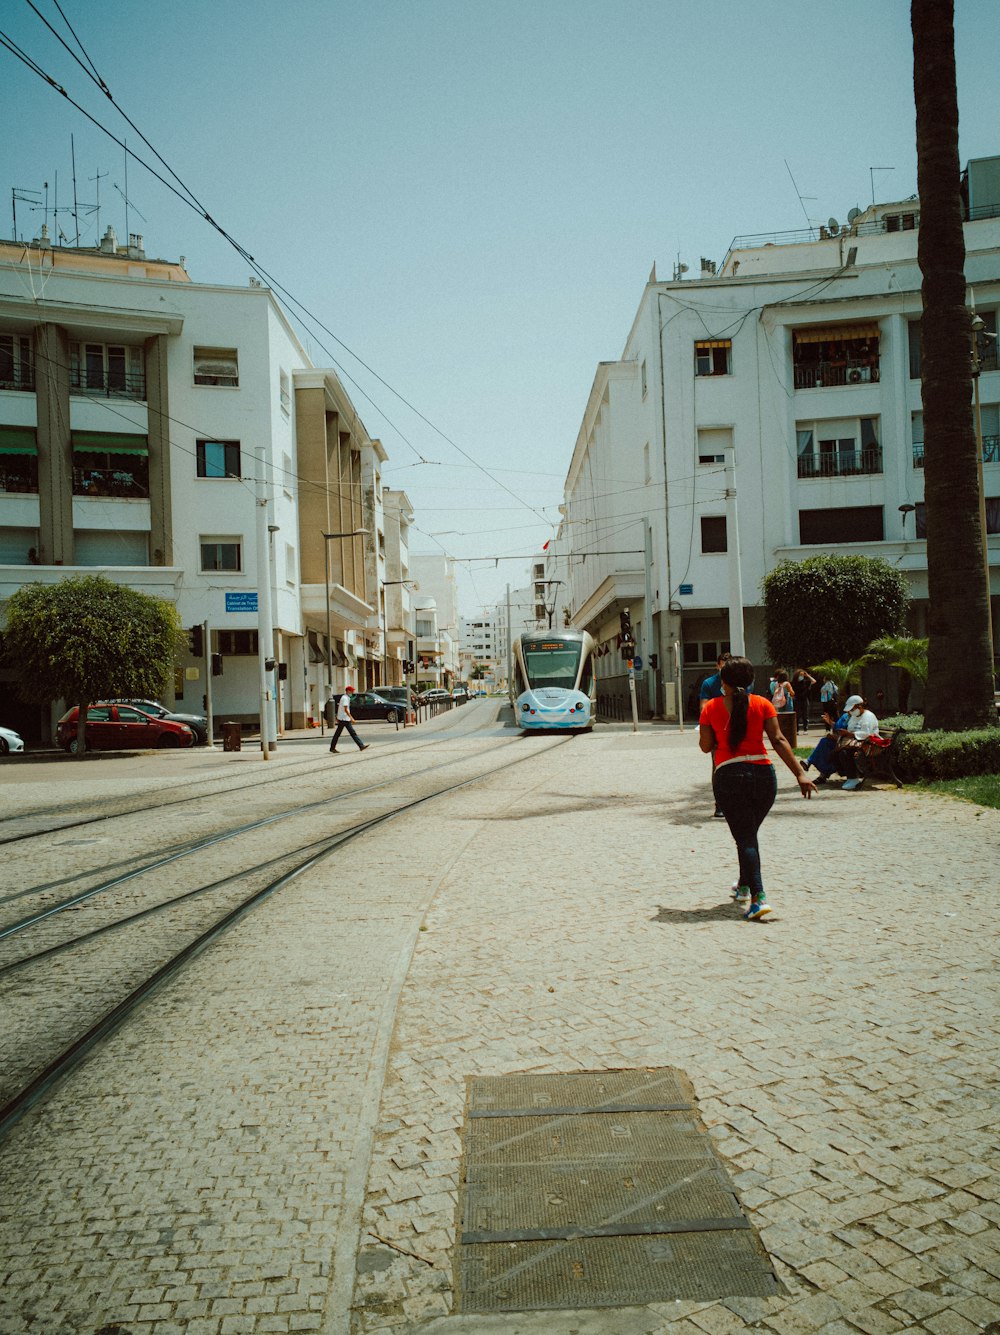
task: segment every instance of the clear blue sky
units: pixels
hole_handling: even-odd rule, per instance
[[[905,198],[917,188],[908,0],[844,0],[826,6],[794,0],[718,0],[707,8],[679,0],[366,0],[176,0],[158,7],[131,0],[62,0],[62,9],[120,105],[225,228],[376,372],[515,496],[472,464],[329,338],[323,342],[359,387],[347,384],[371,434],[381,436],[390,456],[385,481],[407,491],[417,510],[417,550],[447,550],[458,558],[537,552],[553,529],[565,474],[597,363],[619,356],[651,265],[667,278],[678,255],[696,274],[701,256],[721,260],[734,234],[804,227],[805,217],[785,160],[811,218],[822,221],[872,201],[871,166],[878,200]],[[123,153],[8,52],[0,51],[8,130],[0,156],[3,190],[58,185],[60,206],[71,200],[70,134],[75,138],[79,198],[94,201],[93,176],[101,170],[101,222],[124,234]],[[249,266],[207,225],[132,161],[127,182],[148,253],[171,259],[183,254],[195,281],[246,283]],[[999,0],[958,0],[956,17],[962,160],[1000,152],[995,69],[1000,40]],[[93,115],[140,150],[139,141],[23,0],[5,0],[0,26]],[[459,565],[462,610],[469,614],[524,580],[528,560]],[[53,26],[74,45],[52,0],[34,0]],[[41,220],[20,207],[19,230],[33,234]],[[313,337],[305,341],[317,365],[331,360]]]

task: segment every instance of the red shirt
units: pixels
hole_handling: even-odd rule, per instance
[[[745,737],[735,752],[729,748],[728,739],[730,716],[724,696],[705,702],[700,717],[700,723],[711,727],[716,740],[714,756],[716,766],[735,759],[745,759],[748,763],[763,764],[771,763],[765,752],[764,727],[766,720],[777,716],[777,712],[772,703],[763,696],[750,694],[748,698],[747,728]]]

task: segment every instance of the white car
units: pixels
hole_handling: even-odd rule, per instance
[[[0,727],[0,755],[5,755],[9,753],[20,753],[24,752],[24,743],[20,735],[10,729],[4,727]]]

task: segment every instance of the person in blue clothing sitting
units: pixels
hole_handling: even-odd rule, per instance
[[[849,716],[845,710],[836,720],[828,713],[823,714],[824,721],[831,730],[821,738],[810,754],[803,766],[806,772],[813,766],[817,771],[816,784],[825,784],[835,771],[835,753],[841,737],[846,736]]]

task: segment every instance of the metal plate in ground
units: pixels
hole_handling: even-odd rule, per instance
[[[620,1107],[633,1111],[643,1108],[658,1109],[693,1106],[692,1090],[682,1073],[672,1068],[660,1068],[605,1072],[580,1072],[563,1075],[540,1076],[519,1074],[478,1078],[469,1083],[468,1117],[509,1115],[512,1110],[522,1116],[534,1113],[565,1111],[584,1112]]]
[[[572,1241],[480,1245],[460,1248],[457,1277],[461,1311],[469,1313],[629,1306],[685,1299],[708,1301],[735,1295],[766,1297],[781,1291],[758,1240],[751,1230],[729,1233],[583,1239]]]
[[[465,1129],[456,1276],[456,1305],[466,1313],[610,1306],[741,1295],[764,1296],[781,1291],[768,1259],[740,1208],[728,1176],[697,1116],[690,1085],[680,1071],[660,1070],[471,1079]]]

